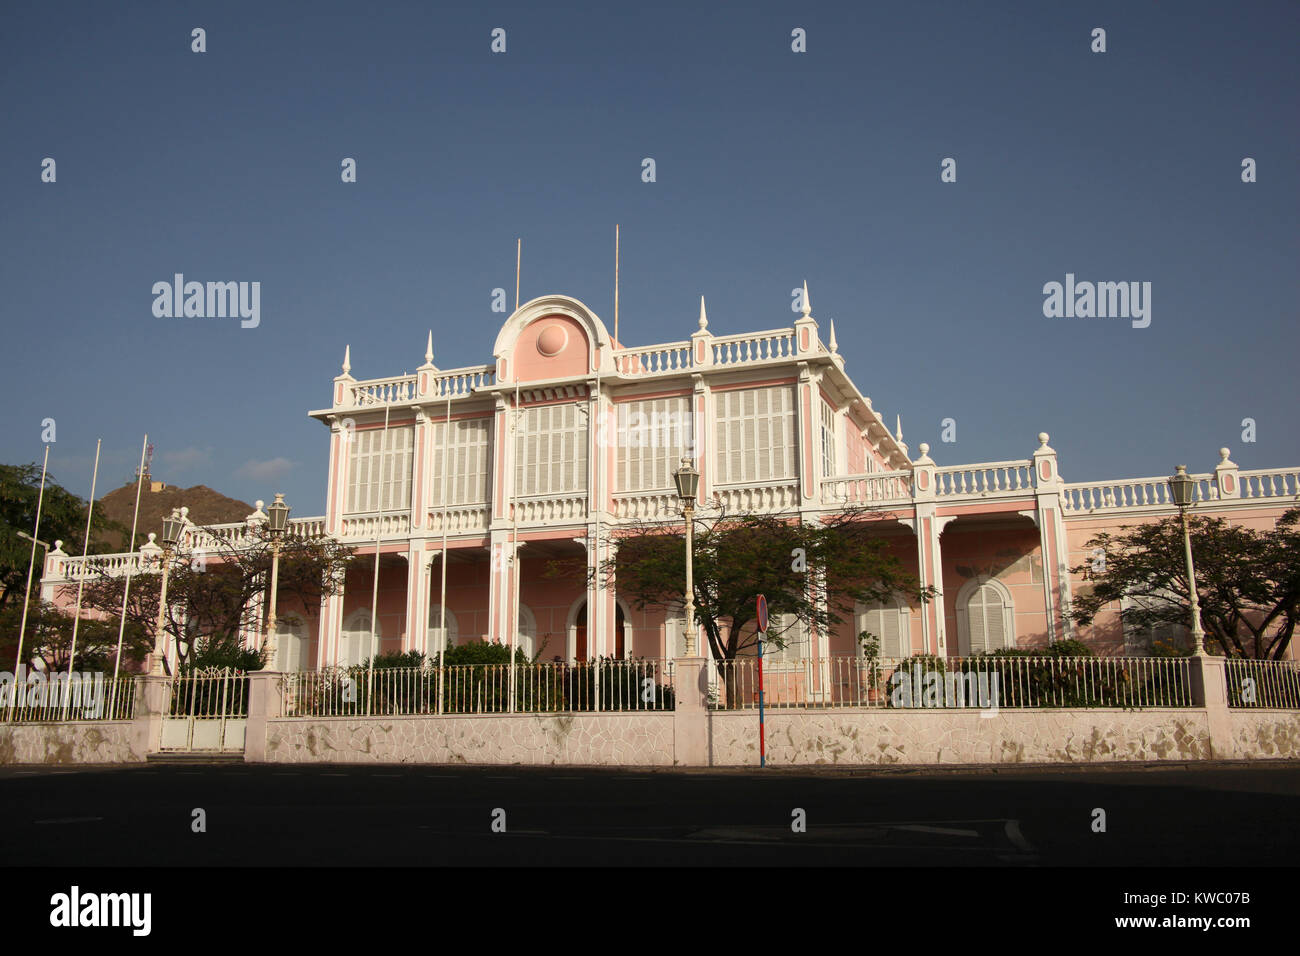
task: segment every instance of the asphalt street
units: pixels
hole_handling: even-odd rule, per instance
[[[0,856],[5,865],[99,866],[343,865],[480,866],[508,865],[1227,866],[1289,865],[1295,857],[1300,816],[1300,765],[1283,763],[1114,769],[883,773],[861,770],[696,770],[426,766],[145,765],[113,768],[0,767],[0,811],[8,822]],[[202,810],[207,832],[194,832],[195,810]],[[1097,832],[1098,810],[1104,812],[1105,832]]]

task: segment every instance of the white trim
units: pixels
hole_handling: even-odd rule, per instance
[[[365,645],[371,635],[371,610],[367,608],[358,608],[345,618],[341,629],[339,662],[341,666],[357,665],[370,656]],[[376,618],[374,622],[374,646],[381,649],[376,653],[382,653],[382,628],[380,620]],[[354,649],[360,655],[352,660]]]

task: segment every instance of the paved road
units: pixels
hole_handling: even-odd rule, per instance
[[[619,865],[1113,865],[1291,865],[1295,857],[1300,816],[1300,765],[1147,769],[885,774],[857,771],[686,771],[495,767],[270,767],[239,764],[110,768],[0,768],[0,812],[6,822],[0,864],[95,865]],[[192,833],[192,810],[206,811],[207,833]],[[1106,833],[1092,832],[1095,807],[1106,813]],[[796,807],[806,814],[806,832],[791,831]],[[492,832],[496,809],[505,810],[505,833]]]

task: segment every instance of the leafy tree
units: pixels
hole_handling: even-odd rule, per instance
[[[815,523],[804,523],[792,515],[743,513],[696,519],[693,562],[695,613],[714,660],[731,661],[757,643],[756,597],[766,595],[771,622],[766,641],[784,649],[787,631],[797,623],[826,632],[853,614],[855,604],[882,601],[898,590],[917,602],[929,601],[935,589],[922,587],[890,551],[886,541],[874,533],[884,518],[860,508],[851,508]],[[615,554],[600,566],[604,587],[614,587],[638,609],[659,608],[674,612],[681,610],[685,571],[684,532],[648,522],[615,533]],[[782,615],[792,615],[792,624],[781,628]]]
[[[32,541],[17,536],[19,531],[31,536],[34,530],[38,500],[41,495],[41,467],[37,464],[23,465],[0,465],[0,609],[16,603],[21,608],[32,551]],[[61,487],[47,472],[41,511],[39,537],[46,543],[61,539],[68,554],[80,554],[85,536],[87,502]],[[90,553],[103,553],[105,546],[101,542],[104,531],[121,531],[124,535],[128,530],[96,513],[92,517]],[[44,550],[37,546],[32,593],[39,593],[37,587],[43,568]]]
[[[71,652],[74,618],[70,612],[58,609],[51,603],[34,599],[30,602],[23,643],[24,664],[39,658],[52,673],[67,671]],[[119,618],[114,617],[103,620],[82,618],[76,634],[76,659],[74,670],[113,673],[116,664]],[[14,668],[22,615],[22,604],[19,600],[0,609],[0,670]],[[123,665],[141,662],[151,649],[152,640],[148,630],[129,620],[123,635]]]
[[[1229,658],[1284,659],[1300,614],[1300,508],[1288,510],[1271,530],[1261,531],[1234,525],[1222,517],[1194,516],[1188,518],[1203,625],[1211,651],[1216,648]],[[1157,522],[1099,534],[1087,543],[1088,550],[1103,549],[1104,560],[1095,571],[1091,561],[1070,570],[1081,575],[1090,587],[1075,598],[1071,615],[1078,624],[1089,625],[1103,608],[1126,597],[1135,600],[1120,612],[1124,625],[1141,628],[1170,624],[1190,627],[1191,615],[1181,518],[1174,516]]]
[[[172,552],[168,583],[165,629],[170,635],[180,635],[178,658],[183,667],[200,637],[237,634],[246,629],[263,627],[257,599],[268,592],[272,557],[272,541],[262,526],[256,526],[237,543],[210,529],[205,537],[216,543],[200,552],[182,543]],[[286,534],[281,539],[277,592],[278,615],[282,619],[291,614],[308,615],[324,596],[339,593],[355,550],[326,537],[305,537]],[[131,581],[127,618],[154,632],[158,613],[161,577],[159,573],[136,574]],[[125,579],[93,564],[84,589],[82,605],[109,613],[120,614]],[[65,595],[76,595],[75,583],[62,588]]]

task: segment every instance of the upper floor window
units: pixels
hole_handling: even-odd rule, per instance
[[[469,419],[435,423],[432,430],[433,438],[432,486],[429,493],[431,508],[443,505],[443,490],[445,485],[448,505],[476,504],[486,502],[488,497],[489,454],[490,444],[490,419]],[[446,461],[446,474],[444,479],[444,453]]]
[[[665,490],[674,488],[673,474],[680,465],[681,458],[690,456],[693,448],[689,397],[681,396],[620,403],[617,407],[617,455],[616,490],[623,491]]]
[[[516,490],[520,496],[546,495],[587,490],[588,438],[586,410],[573,403],[526,407],[520,424],[521,432],[517,435]]]
[[[350,442],[347,511],[354,513],[405,510],[410,507],[414,427],[406,426],[385,429],[380,428],[354,431]],[[381,480],[383,489],[381,502]]]
[[[821,405],[821,417],[822,473],[824,477],[833,477],[836,473],[836,411],[830,404],[823,401]]]
[[[716,392],[715,396],[717,417],[716,427],[718,483],[767,481],[793,478],[795,474],[795,424],[794,391],[791,387],[775,387]]]
[[[1125,656],[1148,656],[1156,652],[1158,644],[1163,648],[1185,650],[1191,647],[1190,630],[1186,624],[1166,622],[1141,627],[1124,621],[1123,626]],[[1133,608],[1163,608],[1169,603],[1158,598],[1136,595],[1126,596],[1121,601],[1122,610]]]

